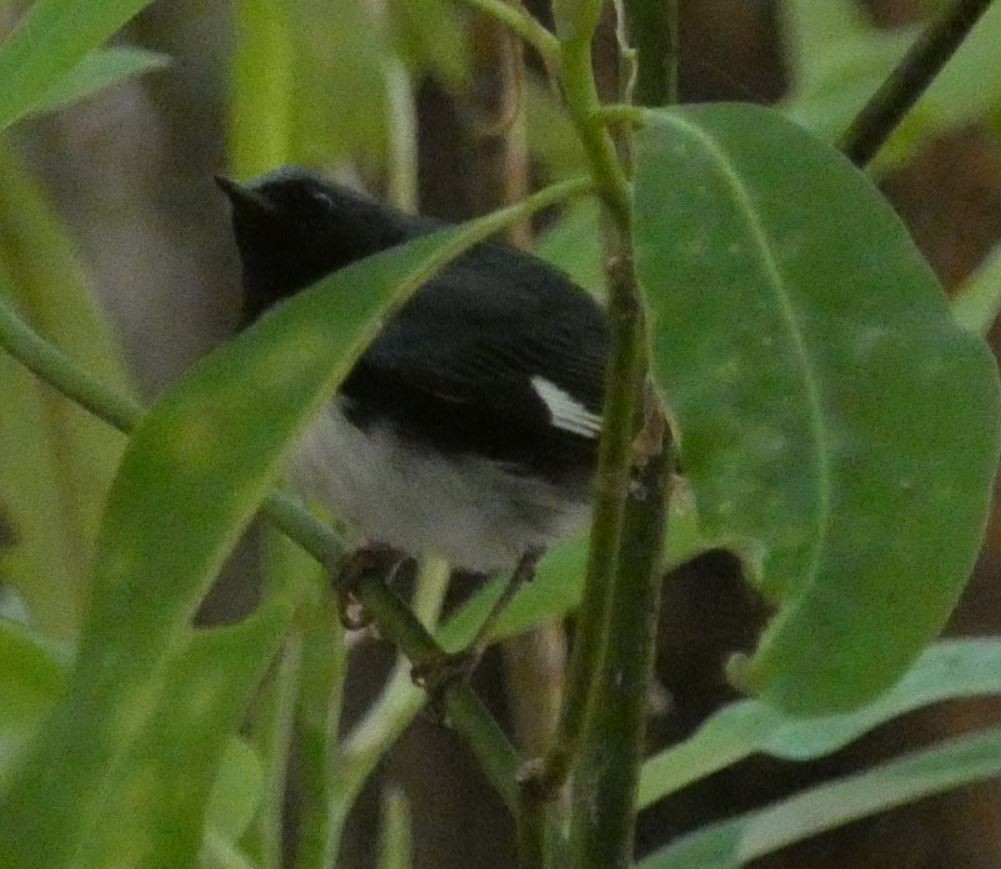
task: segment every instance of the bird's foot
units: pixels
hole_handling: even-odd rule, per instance
[[[439,722],[445,722],[445,694],[450,687],[456,684],[468,684],[483,655],[483,649],[469,647],[461,651],[453,653],[442,652],[419,664],[414,665],[411,670],[411,677],[415,685],[425,690],[429,698],[429,708],[434,719]]]
[[[366,577],[373,576],[391,577],[407,557],[386,544],[374,542],[359,547],[349,552],[330,570],[332,583],[337,599],[340,621],[346,630],[359,630],[368,626],[372,621],[355,595],[359,583]]]

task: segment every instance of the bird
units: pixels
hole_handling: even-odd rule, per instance
[[[446,559],[452,567],[483,575],[510,573],[504,604],[531,575],[541,555],[556,542],[583,531],[590,519],[610,338],[606,309],[561,271],[523,250],[492,240],[478,244],[432,277],[392,315],[359,358],[295,450],[290,474],[301,490],[327,507],[352,530],[359,553],[386,551],[417,557],[429,554]],[[356,261],[441,229],[445,224],[427,217],[406,214],[301,167],[282,167],[243,184],[221,175],[215,179],[227,197],[242,273],[243,319],[246,326],[310,285]]]

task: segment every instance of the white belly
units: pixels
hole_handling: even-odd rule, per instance
[[[296,454],[293,466],[294,478],[306,493],[319,499],[365,540],[383,542],[413,555],[433,554],[447,559],[453,566],[486,573],[511,569],[528,549],[545,549],[553,542],[581,530],[590,519],[590,504],[583,499],[567,502],[567,493],[555,486],[511,473],[498,463],[471,457],[451,457],[448,461],[420,452],[396,437],[388,427],[375,427],[364,433],[347,421],[338,398],[311,427]]]

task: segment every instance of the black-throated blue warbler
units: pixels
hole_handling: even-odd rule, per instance
[[[430,554],[446,558],[453,566],[489,574],[511,571],[518,582],[530,576],[539,555],[553,543],[584,528],[589,519],[609,339],[605,312],[594,300],[559,271],[530,255],[500,243],[486,242],[459,257],[423,286],[385,325],[344,381],[337,395],[311,427],[294,460],[294,476],[306,492],[320,499],[353,529],[361,546],[384,546],[412,556]],[[222,177],[216,178],[231,203],[233,226],[242,264],[245,321],[252,322],[274,305],[348,264],[441,228],[434,220],[401,214],[374,200],[301,169],[283,168],[243,185]]]

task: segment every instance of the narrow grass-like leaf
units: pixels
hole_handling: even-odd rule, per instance
[[[206,806],[205,825],[222,838],[234,843],[238,842],[250,826],[264,792],[265,776],[261,761],[253,747],[241,737],[231,737],[222,753],[218,774],[210,792]]]
[[[78,0],[36,0],[0,47],[0,126],[2,130],[44,103],[50,91],[82,62],[87,54],[101,45],[128,21],[149,4],[152,0],[103,0],[97,3],[89,3]]]
[[[166,55],[135,47],[111,47],[89,53],[63,78],[58,81],[31,110],[32,115],[55,111],[123,81],[149,72],[163,69],[169,65],[170,59]]]
[[[383,796],[382,824],[379,843],[378,862],[378,869],[411,869],[412,865],[411,855],[412,847],[412,825],[409,801],[404,791],[397,787],[388,788]]]
[[[786,846],[853,821],[918,799],[1001,774],[1001,729],[991,729],[916,752],[857,775],[822,785],[767,808],[696,831],[669,848],[640,862],[638,869],[735,869]]]
[[[805,761],[821,757],[838,750],[874,728],[915,709],[956,698],[1001,694],[1001,641],[981,639],[937,643],[927,649],[899,683],[867,705],[851,712],[813,718],[792,717],[761,701],[749,700],[729,705],[710,717],[691,738],[647,760],[642,771],[639,801],[641,808],[758,752],[787,760]]]
[[[67,696],[44,728],[35,751],[0,804],[0,852],[14,856],[16,865],[61,867],[72,855],[101,805],[96,798],[154,712],[169,675],[168,663],[184,645],[188,621],[224,558],[267,491],[293,439],[313,411],[330,395],[358,352],[363,339],[376,325],[371,316],[450,238],[448,232],[371,259],[336,274],[273,313],[195,367],[188,378],[147,414],[131,439],[109,499],[96,560],[92,615],[82,635],[77,667]],[[58,791],[66,801],[50,799]]]
[[[859,705],[893,683],[944,624],[968,576],[982,536],[998,453],[998,377],[987,346],[954,323],[944,293],[902,224],[866,176],[833,150],[772,111],[752,106],[718,105],[647,113],[647,125],[636,134],[635,235],[637,270],[655,313],[654,364],[678,427],[682,465],[692,485],[704,534],[738,540],[750,573],[778,610],[752,659],[732,671],[742,685],[786,709],[813,715]]]
[[[0,552],[3,578],[17,589],[28,606],[34,625],[51,636],[70,640],[78,629],[89,590],[88,570],[104,500],[126,439],[42,383],[6,354],[0,354],[0,510],[12,528],[14,542]],[[8,301],[38,331],[115,389],[129,393],[119,351],[92,295],[80,259],[42,191],[10,149],[0,145],[0,299]]]
[[[259,681],[279,648],[291,620],[293,600],[286,598],[266,607],[246,621],[236,626],[189,632],[190,640],[168,672],[155,708],[132,750],[102,793],[103,816],[77,856],[77,865],[90,869],[121,865],[184,869],[194,865],[209,821],[214,834],[234,843],[252,816],[260,785],[260,768],[245,757],[236,767],[224,767],[225,757]],[[247,777],[239,782],[219,781],[222,771]]]

